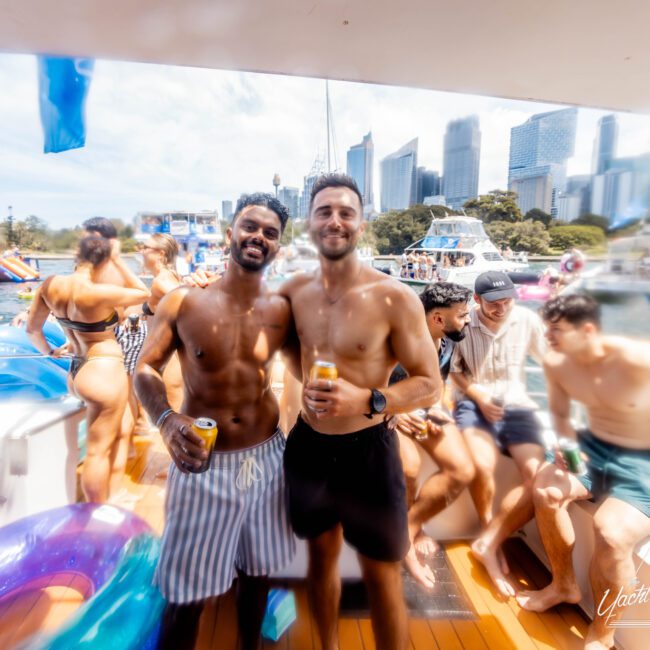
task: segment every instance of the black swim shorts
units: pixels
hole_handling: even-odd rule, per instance
[[[394,562],[403,560],[409,548],[405,483],[396,435],[382,423],[350,434],[336,435],[318,433],[299,417],[288,437],[284,458],[285,472],[289,493],[291,523],[298,537],[312,539],[341,523],[345,539],[363,555],[371,559]]]

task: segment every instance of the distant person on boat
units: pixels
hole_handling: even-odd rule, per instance
[[[309,580],[316,620],[323,650],[338,649],[338,614],[341,591],[338,560],[344,538],[357,550],[368,592],[376,647],[380,650],[403,650],[408,644],[407,616],[402,592],[401,563],[409,548],[405,486],[396,434],[386,426],[385,414],[407,412],[436,403],[442,391],[435,348],[427,329],[423,306],[412,290],[375,269],[362,265],[355,247],[365,228],[362,199],[354,180],[342,173],[319,176],[312,189],[307,229],[320,254],[320,268],[291,279],[279,290],[289,297],[299,339],[304,386],[302,413],[288,437],[285,458],[292,524],[298,536],[309,541]],[[336,363],[338,379],[310,379],[310,370],[317,360]],[[389,376],[398,361],[410,377],[388,388]]]
[[[622,595],[633,591],[636,572],[634,549],[650,532],[650,439],[647,432],[650,419],[650,342],[602,335],[599,304],[591,297],[575,294],[552,299],[542,309],[550,350],[544,361],[550,408],[557,434],[577,441],[586,457],[587,475],[581,476],[569,472],[561,455],[556,453],[556,464],[546,464],[536,478],[534,491],[537,522],[552,569],[552,582],[540,591],[524,592],[517,598],[521,606],[534,611],[543,611],[561,602],[579,602],[582,596],[574,574],[572,555],[575,535],[566,507],[573,501],[590,499],[594,504],[593,525],[595,545],[590,572],[596,614],[587,634],[585,648],[597,650],[613,647],[615,629],[612,624],[622,612],[614,605]],[[570,418],[570,400],[578,401],[587,408],[589,429],[575,431]]]
[[[405,414],[394,416],[393,422],[399,435],[400,453],[405,474],[409,507],[409,536],[412,545],[403,563],[416,580],[428,588],[433,588],[436,578],[427,562],[437,552],[437,544],[423,530],[424,524],[452,503],[475,476],[474,463],[462,435],[442,400],[429,412],[436,422],[430,419],[424,420],[416,414]],[[449,372],[453,350],[456,343],[464,338],[469,320],[471,291],[460,285],[444,282],[429,285],[419,296],[424,307],[428,329],[438,353],[438,359],[442,380],[446,381]],[[439,469],[422,486],[416,496],[417,479],[421,468],[421,460],[418,445],[435,461]],[[399,366],[391,376],[391,382],[405,378],[404,370]]]
[[[501,549],[502,542],[533,517],[532,492],[533,480],[545,457],[540,423],[535,413],[539,406],[527,395],[525,375],[526,359],[530,356],[541,363],[546,350],[543,322],[532,310],[513,304],[517,295],[514,285],[506,273],[492,271],[479,275],[475,282],[475,299],[478,305],[471,313],[466,337],[455,346],[450,376],[457,389],[454,415],[457,425],[464,433],[476,467],[476,476],[469,489],[483,530],[472,546],[473,554],[485,567],[498,590],[503,596],[515,596],[515,590],[505,577],[509,570]],[[499,452],[511,456],[519,469],[523,481],[506,495],[497,514],[493,516],[493,505],[495,490],[495,473]]]
[[[232,236],[231,261],[224,275],[205,289],[182,287],[166,295],[157,307],[155,317],[136,371],[135,385],[143,405],[159,429],[173,461],[167,482],[166,519],[156,581],[168,603],[163,617],[160,648],[194,648],[200,616],[206,599],[228,592],[237,575],[237,606],[241,647],[245,650],[257,649],[268,589],[268,575],[289,563],[295,551],[295,542],[288,517],[282,460],[286,439],[278,427],[278,404],[270,386],[271,367],[275,353],[284,345],[292,325],[289,300],[268,290],[263,273],[280,248],[280,238],[289,216],[285,207],[268,193],[241,196],[228,234]],[[180,358],[186,395],[181,414],[171,409],[161,375],[162,368],[176,350]],[[199,416],[216,420],[218,429],[214,452],[210,456],[191,426]],[[194,473],[206,460],[210,464],[206,472]]]
[[[128,383],[121,349],[112,331],[119,321],[116,309],[142,303],[149,293],[146,287],[130,270],[120,256],[119,241],[93,235],[82,238],[79,244],[76,270],[70,275],[48,277],[36,292],[29,315],[26,330],[33,344],[45,355],[57,357],[69,351],[74,355],[70,367],[69,386],[71,391],[87,404],[87,450],[81,476],[81,486],[87,501],[103,503],[117,491],[125,468],[129,442],[121,436],[120,424],[127,401]],[[51,349],[41,329],[51,311],[65,331],[69,343],[58,349]],[[98,282],[97,278],[104,276],[108,265],[121,276],[121,286]]]

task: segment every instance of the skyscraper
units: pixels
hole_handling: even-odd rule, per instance
[[[598,131],[594,143],[592,170],[594,174],[603,174],[609,167],[609,163],[615,158],[618,138],[618,127],[616,115],[610,114],[601,118],[598,123]]]
[[[477,197],[478,193],[481,135],[478,116],[474,115],[466,118],[452,121],[448,123],[444,139],[443,168],[443,193],[446,197],[447,205],[455,209],[461,208],[466,201]]]
[[[531,116],[524,124],[511,128],[511,133],[508,182],[509,189],[518,193],[518,204],[523,214],[533,208],[539,208],[557,217],[556,201],[560,192],[566,188],[566,161],[574,152],[577,117],[577,109],[571,108]]]
[[[352,146],[347,153],[347,174],[355,180],[363,198],[364,208],[366,212],[372,210],[373,198],[373,174],[374,148],[371,131],[363,137],[361,143]]]
[[[233,215],[233,202],[225,199],[222,203],[222,219],[226,221],[230,220]]]
[[[418,204],[424,204],[424,200],[428,197],[436,196],[441,194],[441,186],[439,173],[436,171],[428,170],[424,167],[417,167],[417,179],[416,202]]]
[[[295,219],[299,217],[300,201],[299,192],[299,188],[289,187],[286,186],[279,190],[278,197],[280,201],[287,209],[291,217]]]
[[[381,211],[386,212],[390,210],[403,210],[414,204],[416,200],[417,180],[417,161],[418,139],[416,138],[407,143],[397,151],[385,157],[380,163],[381,179]]]

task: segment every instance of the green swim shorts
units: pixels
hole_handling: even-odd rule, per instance
[[[632,449],[606,442],[596,437],[588,429],[578,430],[578,441],[581,449],[588,457],[587,463],[588,473],[580,479],[593,496],[593,501],[599,501],[609,496],[619,499],[633,506],[645,515],[650,517],[650,449],[644,450]]]

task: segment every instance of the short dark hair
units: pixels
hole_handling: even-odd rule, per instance
[[[78,251],[78,261],[83,262],[89,262],[94,268],[111,257],[111,244],[109,240],[103,236],[93,235],[88,235],[80,240]]]
[[[107,238],[117,238],[118,234],[115,226],[109,219],[102,217],[92,217],[83,222],[82,227],[89,232],[96,233],[101,236]]]
[[[437,308],[448,308],[455,304],[469,302],[472,294],[471,290],[463,286],[454,283],[446,282],[438,282],[433,284],[428,285],[424,291],[420,294],[420,299],[427,314]]]
[[[594,299],[588,295],[575,293],[577,294],[561,295],[547,301],[539,311],[544,321],[555,323],[562,319],[577,327],[588,322],[595,324],[600,330],[601,322],[601,311],[599,303]]]
[[[318,177],[312,187],[310,197],[309,212],[311,213],[315,197],[320,191],[329,188],[344,187],[349,189],[357,195],[360,204],[363,209],[363,199],[357,184],[353,178],[345,174],[339,173],[327,173]]]
[[[279,200],[269,193],[264,193],[258,192],[250,194],[243,194],[237,201],[235,212],[232,218],[231,224],[233,225],[244,208],[255,205],[267,208],[277,214],[281,224],[281,231],[283,232],[290,215],[287,209]]]

